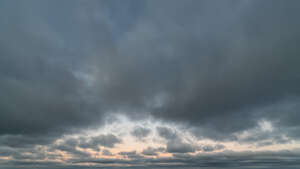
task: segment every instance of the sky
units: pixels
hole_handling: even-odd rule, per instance
[[[7,169],[139,169],[255,169],[295,169],[300,167],[300,49],[298,45],[300,41],[300,1],[296,0],[164,0],[46,0],[28,0],[24,1],[10,0],[1,0],[0,6],[0,168]]]

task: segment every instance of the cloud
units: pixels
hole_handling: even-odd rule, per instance
[[[294,8],[299,2],[272,3],[272,9],[267,1],[237,2],[233,1],[220,3],[191,1],[183,3],[179,1],[127,3],[123,5],[106,2],[50,2],[46,4],[33,1],[20,3],[17,8],[15,2],[3,1],[2,5],[1,16],[10,16],[9,22],[5,17],[1,27],[1,61],[0,78],[3,94],[1,98],[1,134],[28,134],[63,133],[73,129],[101,123],[105,112],[126,112],[130,116],[136,118],[152,116],[166,121],[183,123],[200,129],[198,135],[215,139],[228,139],[234,133],[250,129],[258,125],[259,120],[265,118],[272,121],[278,118],[284,119],[279,125],[297,127],[296,131],[289,129],[291,137],[297,137],[298,125],[292,119],[298,119],[297,108],[285,113],[271,113],[261,112],[262,108],[272,105],[279,107],[286,101],[295,103],[299,96],[298,60],[299,51],[296,46],[299,32],[299,24],[296,18],[298,10]],[[130,21],[127,25],[120,26],[123,20]],[[112,12],[116,8],[121,10],[116,13]]]
[[[16,148],[22,148],[26,147],[31,148],[35,146],[36,145],[45,145],[49,144],[54,140],[51,135],[47,136],[35,135],[0,135],[0,146],[6,146]]]
[[[53,143],[50,147],[51,152],[55,152],[57,150],[63,151],[73,156],[73,158],[81,159],[85,159],[91,156],[91,154],[87,151],[84,149],[90,149],[94,151],[94,152],[98,152],[102,150],[101,149],[100,147],[104,147],[113,148],[116,144],[121,143],[121,139],[112,134],[109,134],[105,135],[101,135],[90,137],[69,138],[66,138],[57,142]],[[109,150],[103,149],[101,154],[111,156],[112,154]]]
[[[120,152],[119,151],[119,155],[123,155],[121,156],[131,159],[144,158],[141,156],[134,150],[134,151]]]
[[[298,40],[299,29],[300,23],[288,21],[295,20],[298,12],[293,6],[297,6],[299,2],[289,2],[285,3],[277,2],[273,3],[271,8],[268,2],[255,1],[251,2],[222,2],[224,3],[190,1],[183,3],[179,1],[168,1],[164,3],[148,2],[145,8],[132,31],[126,33],[120,40],[119,47],[121,55],[110,58],[111,67],[107,72],[109,78],[105,83],[98,82],[105,86],[105,90],[98,89],[109,104],[115,105],[114,109],[123,109],[132,117],[141,116],[142,112],[147,112],[156,118],[162,119],[169,122],[178,122],[199,128],[199,136],[222,140],[231,138],[232,134],[256,127],[261,119],[266,118],[270,120],[294,115],[291,111],[280,114],[262,112],[264,107],[284,102],[288,99],[294,100],[299,97],[298,83],[299,85],[298,75],[299,50],[295,45]],[[297,112],[296,108],[293,112]]]
[[[116,136],[112,134],[108,134],[106,135],[102,135],[94,136],[90,138],[86,139],[84,139],[80,142],[79,146],[83,148],[88,148],[95,149],[95,150],[99,148],[99,146],[108,147],[108,148],[112,148],[117,144],[122,142],[122,140]]]
[[[158,148],[148,147],[141,152],[143,155],[150,156],[154,156],[158,155],[158,152],[162,152],[165,151],[165,148],[161,147]]]
[[[196,150],[196,148],[192,145],[188,143],[185,143],[180,140],[175,140],[171,141],[168,141],[166,151],[170,153],[184,153],[195,152]]]
[[[47,166],[54,168],[80,168],[84,167],[83,163],[95,164],[95,168],[103,167],[106,168],[115,168],[108,165],[123,165],[119,168],[162,168],[160,167],[185,168],[205,167],[209,168],[211,167],[218,168],[248,168],[250,169],[255,168],[278,169],[282,168],[295,169],[299,166],[299,151],[284,151],[270,152],[266,151],[254,152],[246,152],[248,151],[239,152],[225,151],[214,154],[205,154],[201,153],[197,155],[181,154],[176,154],[172,157],[162,158],[143,158],[143,157],[128,159],[99,159],[91,158],[84,160],[72,160],[73,165],[67,164],[63,166],[56,163],[54,166],[48,164],[50,162],[39,162],[17,161],[11,161],[10,164],[14,164],[14,166],[25,166],[29,167],[34,166],[42,166],[43,168],[47,168]],[[123,153],[124,155],[127,154],[135,155],[134,151],[129,153]],[[88,167],[93,169],[93,166]]]
[[[159,136],[165,139],[169,140],[176,139],[178,136],[175,131],[170,128],[166,127],[157,127],[156,129],[158,133]]]
[[[211,152],[217,150],[221,150],[225,148],[225,146],[221,144],[217,144],[217,145],[212,146],[214,145],[202,145],[200,149],[205,152]]]
[[[142,139],[148,136],[151,132],[151,130],[147,128],[141,127],[137,127],[139,126],[135,127],[131,132],[131,136],[132,135],[137,138],[141,140]]]
[[[113,156],[113,155],[109,150],[105,149],[102,150],[102,155],[109,156]]]
[[[62,151],[83,159],[71,159],[81,161],[92,161],[101,163],[130,163],[131,161],[94,159],[81,149],[89,149],[106,154],[103,148],[112,148],[123,141],[121,137],[110,133],[89,138],[69,139],[55,142],[58,138],[90,128],[103,126],[106,117],[117,113],[128,116],[134,121],[150,118],[158,122],[182,126],[199,139],[206,138],[219,141],[233,141],[243,144],[253,144],[263,146],[299,141],[300,135],[299,111],[300,85],[300,56],[299,40],[300,28],[298,1],[228,1],[224,2],[188,0],[183,2],[179,0],[151,1],[131,1],[119,3],[107,1],[53,1],[41,2],[34,0],[23,2],[15,2],[4,0],[0,2],[0,92],[0,147],[4,154],[13,157],[11,161],[1,161],[0,167],[9,168],[17,168],[22,165],[31,166],[56,165],[57,163],[44,163],[39,160],[52,155],[36,147],[43,146],[50,149]],[[291,152],[281,152],[273,154],[267,152],[253,153],[226,153],[203,157],[206,161],[188,155],[199,150],[204,153],[223,149],[212,145],[196,146],[177,131],[167,127],[157,127],[156,132],[164,140],[166,152],[172,153],[175,158],[157,159],[144,158],[137,152],[124,152],[120,154],[135,162],[145,160],[154,166],[166,162],[176,165],[213,166],[234,167],[233,161],[238,160],[237,167],[250,167],[249,160],[258,165],[269,167],[271,163],[276,162],[275,168],[300,165]],[[137,127],[130,134],[141,139],[149,136],[150,130],[144,127]],[[156,154],[156,149],[145,149],[144,155]],[[262,120],[269,123],[264,124],[264,129],[260,128]],[[248,136],[239,137],[244,134]]]
[[[77,148],[79,143],[77,139],[73,138],[71,138],[64,140],[64,141],[54,145],[51,147],[52,151],[60,150],[61,151],[68,153],[70,155],[72,155],[72,158],[86,158],[90,156],[90,154],[84,151],[80,150]]]
[[[166,152],[173,153],[184,153],[195,152],[198,148],[198,146],[192,143],[188,143],[184,141],[183,141],[182,137],[177,134],[176,131],[172,130],[171,128],[163,127],[158,127],[156,128],[159,135],[161,137],[167,140],[166,148]]]
[[[52,155],[48,153],[45,149],[40,146],[30,147],[17,147],[11,148],[13,147],[0,146],[0,153],[1,151],[0,157],[8,157],[12,160],[18,160],[37,161],[42,161],[46,159],[52,159],[53,157],[58,158],[61,156],[57,155]]]
[[[88,10],[89,5],[85,6],[78,3],[78,1],[70,4],[65,2],[52,1],[44,4],[37,1],[19,2],[3,1],[1,4],[1,20],[6,20],[0,24],[2,28],[0,32],[1,39],[0,60],[0,86],[2,93],[0,97],[0,111],[3,112],[0,116],[0,135],[17,135],[14,137],[19,137],[19,135],[27,135],[38,137],[38,135],[48,135],[55,138],[59,137],[63,133],[80,128],[83,126],[88,126],[95,122],[101,123],[102,116],[104,113],[89,96],[86,82],[82,79],[76,76],[76,72],[83,72],[89,61],[82,58],[87,48],[76,42],[78,42],[86,38],[82,36],[74,36],[88,31],[82,29],[82,21],[78,15],[86,16],[92,10]],[[103,24],[98,31],[106,29]],[[55,13],[50,12],[52,9],[56,9]],[[79,25],[74,29],[73,24]],[[41,140],[41,144],[45,141]]]

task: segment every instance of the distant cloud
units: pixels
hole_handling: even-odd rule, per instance
[[[226,147],[225,146],[221,144],[216,144],[218,145],[204,145],[200,146],[200,150],[204,151],[205,152],[211,152],[217,150],[222,150]]]
[[[93,149],[91,150],[98,152],[102,149],[99,147],[107,147],[112,148],[116,144],[121,143],[121,139],[111,134],[107,134],[109,135],[100,135],[88,138],[84,137],[76,138],[68,138],[58,143],[54,143],[51,147],[51,151],[59,150],[70,154],[71,155],[78,156],[82,158],[85,158],[90,156],[90,154],[85,151],[83,151],[77,148],[89,149]],[[105,155],[110,155],[109,151],[104,149],[102,152]]]
[[[123,155],[121,156],[131,159],[141,158],[143,157],[138,154],[137,153],[134,149],[134,151],[122,152],[119,153],[119,155]]]
[[[102,135],[94,136],[90,138],[81,140],[79,146],[83,148],[90,148],[95,149],[95,150],[99,148],[99,146],[107,147],[112,148],[117,144],[122,142],[122,140],[116,136],[112,134],[108,134],[106,135]]]
[[[142,154],[148,156],[154,156],[159,155],[156,153],[161,152],[165,151],[165,148],[161,147],[158,148],[148,147],[142,151]]]
[[[167,127],[157,127],[156,129],[158,133],[159,136],[167,140],[170,140],[178,138],[178,136],[176,132],[172,129]]]
[[[167,146],[166,151],[170,153],[185,153],[194,152],[196,151],[196,147],[188,143],[186,143],[179,139],[175,139],[177,140],[172,140],[167,142]]]
[[[173,153],[184,153],[195,152],[198,148],[198,146],[193,144],[194,143],[188,143],[184,141],[183,140],[176,132],[170,128],[164,127],[158,127],[156,128],[159,135],[160,136],[167,140],[166,148],[166,152]]]
[[[109,156],[113,156],[113,155],[109,150],[105,149],[102,150],[102,155]]]
[[[148,136],[151,132],[151,130],[147,128],[138,126],[137,126],[131,131],[131,135],[132,135],[137,138],[141,140],[142,139]]]

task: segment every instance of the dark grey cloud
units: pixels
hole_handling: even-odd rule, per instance
[[[135,159],[144,158],[134,150],[134,151],[120,152],[119,151],[119,155],[123,155],[121,156],[131,159]]]
[[[61,156],[57,155],[50,155],[47,151],[47,150],[39,146],[31,147],[19,147],[15,148],[4,146],[0,146],[0,157],[8,157],[12,159],[13,160],[19,160],[36,161],[48,159],[53,159],[53,157],[57,158]]]
[[[210,152],[214,151],[214,147],[210,145],[206,145],[201,147],[202,151],[206,152]]]
[[[59,144],[54,143],[51,148],[52,148],[52,151],[59,150],[67,152],[71,154],[78,154],[84,156],[88,156],[88,153],[84,152],[85,151],[78,150],[78,148],[89,149],[91,149],[97,152],[101,151],[101,147],[105,147],[112,148],[116,145],[115,144],[121,143],[122,140],[116,136],[111,134],[106,134],[108,135],[101,135],[90,137],[70,138],[68,138],[58,143]],[[109,152],[108,150],[104,151],[108,154]]]
[[[19,149],[19,159],[16,154],[15,165],[26,165],[22,158],[34,158],[20,150],[39,145],[49,145],[62,134],[74,132],[86,127],[103,124],[102,118],[109,112],[125,113],[135,119],[144,118],[148,116],[175,124],[179,123],[187,126],[200,138],[207,137],[218,140],[235,140],[247,143],[256,142],[260,145],[276,144],[300,138],[299,108],[300,62],[300,50],[298,46],[300,40],[299,1],[294,0],[286,1],[226,1],[222,2],[190,0],[184,1],[130,1],[126,2],[96,1],[52,1],[42,2],[35,0],[23,2],[5,0],[0,2],[0,92],[0,146]],[[88,141],[74,140],[55,148],[81,156],[74,145],[94,149],[101,147],[112,147],[122,140],[112,135],[95,137]],[[175,132],[165,128],[159,128],[157,133],[166,140],[166,151],[183,156],[188,152],[193,152],[196,148],[188,143]],[[238,140],[234,134],[254,129],[258,126],[261,119],[269,120],[277,130],[271,133],[257,134],[245,140]],[[281,160],[276,167],[289,166],[287,161]],[[210,162],[216,166],[227,165],[227,162],[221,163]],[[148,135],[142,131],[135,134],[142,137]],[[242,155],[243,157],[259,161],[252,156]],[[249,163],[243,161],[240,165],[248,167]],[[263,164],[271,165],[264,160]],[[298,162],[292,161],[293,166]]]
[[[81,168],[85,166],[79,164],[87,163],[94,164],[96,168],[116,168],[111,165],[121,165],[124,167],[116,167],[119,168],[164,168],[190,168],[192,169],[201,167],[204,168],[221,168],[236,169],[240,168],[245,169],[259,168],[270,169],[278,169],[282,168],[295,169],[300,166],[299,159],[299,151],[289,151],[281,150],[283,151],[271,152],[267,151],[253,152],[238,152],[226,151],[214,154],[208,153],[195,155],[183,154],[177,154],[172,157],[164,158],[144,158],[140,156],[138,158],[126,159],[102,159],[88,158],[84,160],[80,160],[76,159],[69,161],[73,164],[68,163],[65,165],[60,165],[56,163],[51,165],[49,162],[33,162],[18,160],[11,161],[5,163],[12,164],[16,167],[24,166],[29,167],[35,166],[39,166],[42,168],[52,167],[53,168]],[[128,154],[132,155],[136,155],[136,153],[123,153],[124,155]],[[91,167],[86,168],[93,168],[93,166],[89,166]]]
[[[222,150],[226,147],[225,146],[221,144],[216,144],[218,145],[203,145],[200,147],[200,151],[201,150],[205,152],[211,152],[217,150]]]
[[[177,133],[173,129],[166,127],[157,127],[156,130],[157,131],[159,136],[167,140],[171,140],[179,138],[178,137]]]
[[[190,164],[190,166],[199,167],[204,167],[227,168],[273,168],[288,167],[295,168],[299,166],[298,157],[297,158],[298,151],[287,151],[283,150],[274,152],[266,151],[253,152],[247,151],[240,152],[224,151],[219,153],[209,154],[205,154],[199,153],[198,155],[194,156],[186,154],[176,154],[176,158]]]
[[[166,149],[162,147],[156,148],[152,147],[148,147],[141,152],[143,155],[150,156],[154,156],[158,155],[158,152],[164,152],[165,150]]]
[[[86,158],[90,156],[90,154],[86,152],[80,150],[76,147],[80,144],[79,143],[78,139],[73,138],[69,138],[60,143],[56,144],[51,147],[52,151],[60,150],[61,151],[68,153],[70,155],[72,155],[72,158]]]
[[[199,135],[217,139],[224,139],[233,133],[255,127],[259,119],[266,118],[273,120],[280,118],[286,119],[280,125],[297,127],[296,131],[290,131],[295,136],[299,127],[292,119],[299,119],[297,109],[282,114],[261,112],[260,108],[272,105],[277,106],[288,99],[295,101],[299,95],[299,50],[297,46],[299,30],[298,11],[295,7],[299,5],[297,1],[282,2],[278,1],[272,3],[257,1],[233,1],[217,3],[213,1],[191,1],[184,2],[176,1],[154,2],[150,1],[142,2],[131,1],[121,4],[105,1],[93,1],[87,2],[75,1],[71,3],[55,1],[41,3],[37,1],[21,2],[2,1],[1,16],[4,20],[1,24],[1,71],[0,76],[2,93],[1,102],[1,134],[10,134],[62,132],[78,127],[90,125],[102,119],[104,112],[123,111],[134,117],[144,117],[145,113],[169,121],[176,121],[202,128]],[[91,73],[96,84],[89,86],[86,81],[89,77]]]
[[[0,97],[0,134],[14,135],[50,135],[55,138],[62,133],[83,126],[89,125],[93,122],[101,122],[102,113],[101,108],[95,104],[96,100],[91,100],[85,82],[76,75],[87,68],[88,59],[83,59],[88,55],[93,55],[86,53],[87,47],[91,45],[93,40],[89,40],[88,33],[91,29],[97,29],[100,35],[109,35],[103,32],[107,27],[103,25],[94,27],[88,26],[87,28],[80,17],[86,17],[85,21],[93,22],[92,16],[88,15],[95,10],[88,9],[92,4],[81,3],[78,1],[72,3],[66,2],[54,1],[43,3],[36,1],[21,2],[1,1],[1,26],[0,36],[2,37],[0,43],[0,86],[2,93]],[[82,41],[88,41],[90,44],[83,45]]]
[[[98,149],[99,147],[100,146],[112,148],[117,144],[122,142],[122,140],[116,136],[112,134],[109,134],[105,135],[100,135],[92,137],[88,139],[82,139],[80,142],[79,146],[83,148],[87,148]]]
[[[283,116],[287,117],[298,111],[298,109],[278,115],[274,113],[261,112],[263,107],[281,103],[288,99],[294,100],[299,97],[299,51],[296,45],[299,40],[299,23],[296,17],[299,12],[295,7],[299,5],[297,1],[282,2],[242,1],[219,2],[211,1],[191,1],[183,2],[177,1],[155,2],[147,1],[145,10],[137,21],[136,26],[120,40],[119,55],[110,58],[111,66],[107,72],[109,79],[103,85],[106,90],[99,89],[101,94],[106,97],[106,102],[115,105],[114,109],[122,109],[128,112],[148,112],[155,117],[164,119],[171,122],[175,121],[203,128],[198,135],[218,139],[230,138],[232,133],[255,127],[261,118],[275,119]],[[136,117],[138,113],[131,113],[132,117]]]
[[[187,153],[194,152],[200,148],[196,145],[192,143],[185,142],[182,138],[182,137],[177,134],[176,131],[170,128],[166,127],[156,127],[157,131],[160,137],[164,138],[167,141],[166,146],[166,152],[173,153]]]
[[[186,153],[195,152],[197,149],[198,148],[193,145],[189,143],[186,143],[179,139],[175,139],[177,140],[168,141],[167,144],[167,146],[166,151],[170,153]]]
[[[147,128],[138,126],[137,126],[131,131],[131,135],[132,135],[137,138],[141,140],[148,136],[151,132],[151,130]]]
[[[107,54],[114,47],[113,38],[109,32],[108,16],[105,10],[99,10],[105,2],[101,2],[91,1],[88,3],[78,1],[70,2],[51,1],[44,3],[34,0],[26,2],[1,1],[0,17],[3,22],[0,23],[1,30],[0,51],[0,87],[1,91],[0,102],[0,144],[16,147],[31,145],[49,144],[63,133],[70,132],[77,132],[80,128],[96,124],[101,127],[103,114],[106,112],[101,104],[100,97],[95,97],[91,92],[85,73],[92,69],[89,63],[96,54],[100,57]],[[111,147],[114,143],[105,143]]]
[[[46,145],[51,143],[55,140],[50,136],[52,135],[47,136],[35,135],[0,135],[0,146],[6,146],[16,148],[29,147],[27,148],[33,147],[36,145]]]
[[[102,150],[102,155],[111,156],[113,155],[109,150],[105,149]]]

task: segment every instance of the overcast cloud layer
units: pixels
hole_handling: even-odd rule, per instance
[[[40,1],[36,0],[20,1],[2,0],[0,6],[0,168],[20,168],[35,165],[44,168],[75,168],[84,163],[134,165],[148,167],[168,167],[180,163],[180,167],[251,167],[254,163],[266,168],[299,167],[298,150],[271,152],[234,152],[227,149],[221,142],[235,142],[241,144],[251,144],[257,147],[281,144],[290,144],[298,142],[300,137],[300,50],[298,46],[300,39],[299,0],[264,0],[218,1],[210,0],[184,0],[144,1],[134,0],[64,1],[56,0]],[[135,150],[116,153],[113,148],[117,145],[126,143],[126,137],[121,133],[108,132],[87,137],[64,138],[66,135],[79,134],[88,129],[101,128],[117,121],[114,117],[119,115],[128,117],[133,124],[147,120],[158,121],[163,125],[154,127],[137,124],[128,130],[127,136],[138,142],[146,142],[155,135],[164,146],[149,147],[140,152]],[[175,129],[180,126],[195,139],[208,139],[216,142],[216,145],[197,145]],[[105,156],[117,156],[121,158],[110,161],[92,156],[82,149],[101,152]],[[173,157],[148,158],[169,153]],[[68,153],[74,156],[70,159],[60,161]],[[211,153],[215,153],[202,156],[199,152]],[[58,156],[57,151],[66,152]],[[174,126],[175,128],[164,126],[164,124]],[[63,165],[63,161],[69,165]]]

